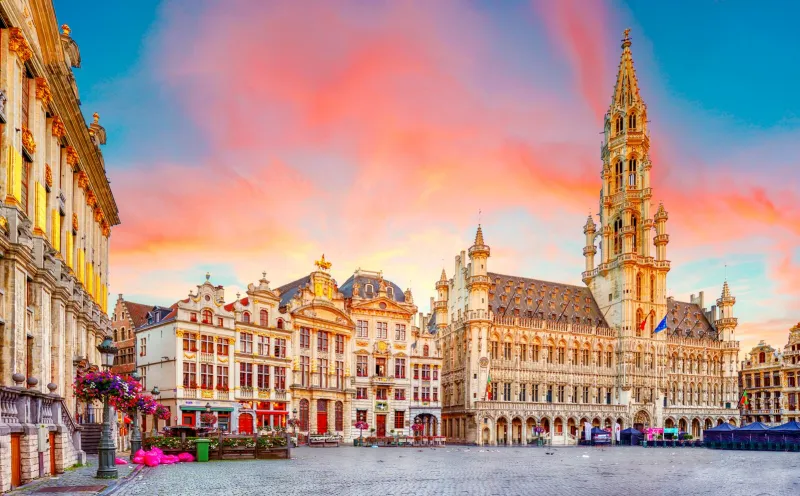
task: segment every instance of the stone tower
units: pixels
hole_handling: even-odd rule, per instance
[[[663,389],[664,365],[658,357],[663,356],[665,333],[651,333],[667,312],[666,279],[670,266],[666,256],[667,235],[666,230],[667,213],[661,204],[653,217],[651,213],[652,189],[650,183],[649,133],[647,126],[647,108],[640,94],[632,58],[629,30],[625,30],[622,42],[622,53],[611,104],[604,123],[604,139],[601,152],[602,166],[602,188],[600,198],[599,228],[590,216],[584,227],[586,268],[582,279],[591,290],[608,324],[618,334],[617,359],[619,371],[614,403],[629,404],[632,384],[655,389],[654,404],[660,406]],[[654,367],[633,368],[637,355],[656,362]],[[599,247],[600,257],[599,264],[595,265],[595,237],[600,237]]]
[[[738,401],[738,372],[737,367],[739,347],[735,339],[735,330],[739,322],[733,315],[733,307],[736,301],[730,291],[727,281],[724,281],[721,297],[717,301],[719,312],[719,317],[714,323],[720,340],[723,341],[722,365],[723,385],[723,401],[735,407]]]

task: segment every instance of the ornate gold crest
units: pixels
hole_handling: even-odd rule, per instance
[[[49,164],[45,164],[45,183],[48,188],[52,187],[53,183],[53,177],[52,170]]]
[[[34,139],[33,134],[27,127],[23,125],[22,128],[22,142],[23,146],[31,155],[35,153],[36,148],[36,144]]]
[[[35,81],[36,81],[36,97],[41,100],[45,106],[49,105],[52,101],[52,94],[46,79],[42,77],[37,77]]]
[[[325,256],[323,253],[322,256],[320,260],[315,261],[315,266],[320,270],[328,270],[330,269],[332,264],[330,262],[326,261]]]
[[[13,27],[9,29],[9,51],[16,53],[20,60],[24,63],[28,61],[32,56],[32,51],[20,28]]]
[[[77,165],[79,161],[79,156],[77,150],[72,146],[66,146],[66,160],[69,165],[73,167]],[[61,125],[63,128],[63,121]]]
[[[63,122],[59,116],[54,116],[52,122],[52,129],[51,131],[53,136],[59,138],[65,136],[66,132],[65,126]]]

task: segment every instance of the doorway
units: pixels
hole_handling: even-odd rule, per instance
[[[239,415],[238,421],[239,425],[239,430],[238,428],[240,434],[253,434],[253,416],[248,413],[244,413]]]
[[[56,433],[51,431],[49,434],[49,447],[50,469],[50,475],[55,477],[56,473],[56,463],[55,448],[56,444],[55,439]]]
[[[326,434],[328,430],[327,407],[327,400],[318,400],[317,407],[317,434]]]
[[[17,434],[11,433],[11,487],[15,488],[21,485],[21,434]]]
[[[376,415],[377,433],[377,437],[386,437],[386,416],[387,415],[383,414]]]

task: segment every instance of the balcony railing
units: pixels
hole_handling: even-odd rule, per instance
[[[245,398],[253,398],[253,394],[254,392],[252,387],[240,387],[239,391],[238,392],[238,397]]]
[[[516,410],[521,411],[544,412],[562,411],[567,412],[581,413],[589,411],[596,411],[608,413],[623,414],[628,411],[628,405],[598,404],[554,403],[538,402],[488,401],[477,401],[476,408],[480,410],[507,410],[511,411]]]
[[[183,393],[183,397],[186,398],[197,398],[198,396],[198,390],[195,388],[184,388]]]
[[[230,392],[228,391],[223,391],[217,390],[215,395],[217,400],[229,400],[230,398]]]
[[[393,384],[394,382],[394,377],[390,376],[382,376],[374,375],[370,378],[370,382],[373,384]]]
[[[215,355],[212,353],[206,353],[202,352],[200,355],[200,361],[203,363],[213,363]]]

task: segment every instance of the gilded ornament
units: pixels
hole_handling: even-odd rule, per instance
[[[22,142],[23,146],[30,154],[34,154],[36,149],[36,144],[34,139],[33,134],[27,127],[23,125],[22,128]]]
[[[357,340],[356,343],[357,346],[365,347],[369,345],[369,342],[367,341],[361,340]]]
[[[8,232],[8,222],[6,217],[0,217],[0,229],[1,229],[6,232]]]
[[[102,225],[102,224],[104,220],[104,216],[102,212],[102,210],[98,204],[94,209],[95,222],[96,222]]]
[[[45,106],[49,105],[52,101],[52,94],[46,79],[42,77],[35,78],[36,84],[36,98],[41,100]]]
[[[62,24],[61,26],[62,34],[66,36],[69,36],[71,32],[71,28],[66,24]]]
[[[184,357],[187,359],[193,359],[197,356],[193,353],[184,352]]]
[[[184,333],[184,331],[179,329],[175,331],[176,333],[176,337],[181,338],[183,337]]]
[[[394,343],[394,349],[403,350],[407,349],[406,348],[406,344],[400,343]]]
[[[77,165],[79,161],[79,156],[77,150],[72,146],[66,146],[66,160],[69,165],[73,167]],[[60,128],[64,129],[64,123],[59,119]],[[54,120],[54,136],[55,134],[55,118]]]
[[[32,56],[32,51],[20,28],[13,27],[9,29],[9,51],[16,53],[22,63],[27,62]]]
[[[235,344],[235,338],[228,338],[229,345],[230,344],[232,345]]]
[[[101,227],[102,233],[104,237],[109,237],[110,235],[110,227],[108,223],[104,220],[102,221]]]
[[[79,224],[78,221],[78,217],[76,213],[73,213],[72,222],[72,230],[76,232],[78,231]]]
[[[45,183],[48,188],[51,188],[53,184],[53,177],[52,170],[49,164],[45,164]]]
[[[203,399],[209,399],[213,398],[213,391],[211,390],[202,390],[201,393]]]
[[[94,208],[97,203],[97,200],[92,190],[88,188],[86,196],[86,202],[89,207]]]
[[[320,270],[328,270],[330,269],[332,264],[330,262],[326,261],[325,256],[326,255],[322,254],[321,260],[315,261],[315,266]]]

